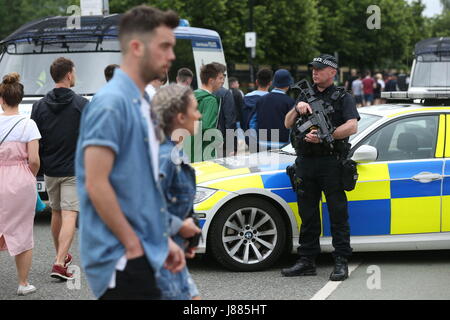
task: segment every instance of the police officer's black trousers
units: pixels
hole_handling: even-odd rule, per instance
[[[300,189],[297,193],[299,212],[302,222],[300,231],[298,252],[300,256],[316,257],[320,252],[320,244],[319,239],[321,234],[320,201],[323,190],[325,195],[329,213],[333,246],[335,250],[333,254],[335,256],[349,257],[352,252],[350,245],[350,227],[348,221],[348,215],[347,198],[342,186],[341,177],[341,165],[336,156],[323,156],[319,157],[300,157],[296,159],[297,175],[301,180]]]

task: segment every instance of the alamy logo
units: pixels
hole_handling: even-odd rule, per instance
[[[379,6],[375,5],[371,5],[367,8],[366,12],[367,14],[371,14],[368,18],[366,22],[366,25],[369,30],[380,29],[381,29],[381,10]]]
[[[68,29],[77,30],[81,29],[81,8],[76,5],[72,5],[67,8],[67,14],[71,14],[72,15],[67,18],[67,23],[66,25]]]
[[[72,273],[73,277],[73,279],[66,282],[67,288],[70,290],[80,290],[81,288],[81,269],[79,266],[75,265],[72,265],[68,267],[68,273]]]
[[[187,129],[177,129],[172,132],[171,137],[172,141],[184,140],[183,150],[185,154],[192,162],[205,161],[226,157],[231,154],[242,155],[241,162],[241,166],[251,167],[256,166],[264,162],[265,165],[277,165],[280,161],[280,153],[267,153],[271,148],[268,144],[275,144],[280,147],[289,143],[280,142],[280,134],[279,129],[249,129],[245,131],[241,129],[225,129],[225,136],[219,129],[212,129],[202,130],[202,122],[197,120],[196,127],[198,128],[197,133],[192,137]],[[241,149],[237,151],[236,141],[240,139],[248,139],[248,146],[244,152],[240,153]],[[172,163],[179,164],[180,151],[177,147],[173,147],[171,154]],[[256,156],[250,157],[251,154]],[[278,147],[273,148],[278,150]]]
[[[367,268],[367,274],[371,274],[367,280],[366,284],[368,289],[370,290],[374,290],[375,289],[380,290],[381,288],[381,268],[376,265],[372,265]]]

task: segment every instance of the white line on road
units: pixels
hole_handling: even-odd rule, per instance
[[[338,286],[343,282],[341,281],[328,281],[325,286],[316,293],[310,300],[325,300],[330,296],[332,292],[336,290]],[[349,277],[353,271],[361,264],[361,260],[360,262],[356,262],[352,264],[349,264]]]

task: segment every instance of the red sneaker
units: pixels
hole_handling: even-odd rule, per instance
[[[54,264],[52,268],[51,276],[52,278],[56,278],[62,280],[70,280],[74,279],[73,276],[73,274],[68,272],[67,269],[69,268]]]
[[[64,261],[64,267],[68,267],[72,262],[72,255],[69,253],[68,253]]]

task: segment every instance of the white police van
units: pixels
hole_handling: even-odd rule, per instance
[[[90,99],[106,82],[103,71],[108,64],[121,64],[121,55],[118,37],[118,27],[121,14],[114,14],[106,16],[81,16],[79,28],[74,29],[69,23],[69,17],[61,16],[42,19],[31,22],[21,27],[0,42],[0,78],[11,72],[18,72],[21,76],[21,81],[24,85],[25,97],[19,108],[22,114],[30,116],[33,103],[43,97],[46,93],[55,87],[49,71],[51,63],[57,58],[62,56],[72,60],[75,64],[77,80],[73,91]],[[193,71],[195,75],[192,86],[196,89],[200,80],[200,69],[202,65],[213,62],[218,62],[226,65],[222,43],[219,34],[215,31],[206,29],[190,27],[186,20],[181,20],[180,26],[175,29],[176,41],[175,53],[176,59],[173,63],[168,76],[171,83],[175,81],[177,70],[182,67],[187,67]],[[45,185],[42,177],[38,177],[38,189],[46,200]]]
[[[407,91],[395,92],[383,92],[382,97],[388,99],[399,100],[418,99],[416,100],[432,99],[446,101],[450,93],[450,37],[433,38],[425,39],[416,43],[414,53],[414,59],[411,72],[411,77]]]

